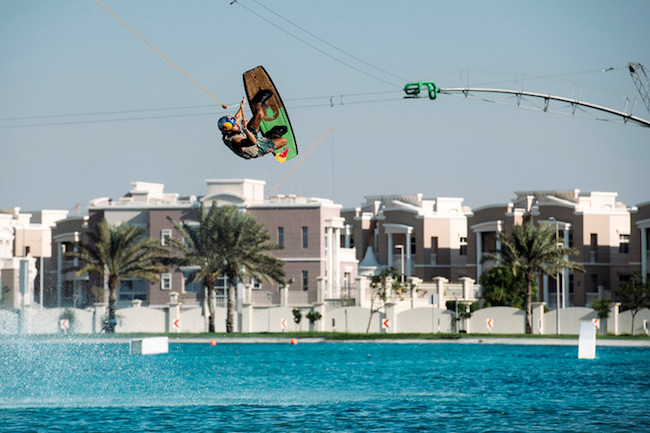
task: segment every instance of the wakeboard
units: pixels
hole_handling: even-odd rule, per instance
[[[275,159],[282,163],[293,158],[298,155],[298,150],[296,141],[287,112],[277,90],[268,74],[263,66],[258,66],[242,74],[247,99],[250,107],[250,101],[254,98],[258,91],[263,89],[272,91],[273,95],[264,103],[263,108],[265,112],[265,116],[260,125],[261,132],[264,134],[275,126],[281,125],[287,127],[288,131],[282,136],[288,141],[285,146],[274,152]]]

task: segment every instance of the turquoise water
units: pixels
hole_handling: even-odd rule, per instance
[[[169,355],[129,356],[127,344],[19,344],[0,344],[0,431],[24,432],[207,431],[242,432],[267,431],[395,432],[422,431],[515,432],[561,431],[574,432],[650,432],[650,349],[644,348],[598,347],[596,360],[577,360],[577,347],[443,344],[260,344],[223,345],[171,344]]]

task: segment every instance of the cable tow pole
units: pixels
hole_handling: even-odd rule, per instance
[[[227,106],[221,102],[208,91],[198,83],[179,67],[161,52],[157,49],[143,37],[139,34],[127,24],[104,5],[98,0],[94,0],[114,17],[130,30],[171,64],[179,71],[183,74],[218,103],[225,109],[227,109]]]

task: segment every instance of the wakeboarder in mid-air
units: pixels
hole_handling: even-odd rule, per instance
[[[244,97],[240,103],[240,107],[235,116],[225,116],[219,119],[218,126],[222,133],[222,137],[224,144],[239,156],[245,159],[250,159],[260,157],[280,149],[287,144],[287,140],[281,136],[287,133],[287,128],[281,125],[275,126],[262,136],[259,136],[260,130],[260,124],[264,118],[264,112],[263,105],[274,93],[269,90],[259,90],[255,97],[251,101],[251,108],[253,116],[247,123],[244,113],[246,98]]]

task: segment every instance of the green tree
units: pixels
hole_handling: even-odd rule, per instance
[[[161,273],[166,272],[167,268],[163,263],[167,254],[166,249],[160,245],[159,241],[146,236],[146,229],[134,225],[124,224],[117,226],[108,224],[107,220],[103,219],[97,224],[95,231],[89,231],[88,236],[91,242],[87,244],[80,242],[74,244],[74,251],[66,253],[66,258],[76,258],[82,261],[76,272],[77,277],[92,272],[108,282],[108,323],[105,329],[110,333],[114,332],[116,322],[115,313],[117,297],[117,291],[120,281],[127,278],[143,279],[152,282],[159,282]]]
[[[292,312],[293,316],[294,323],[296,324],[296,328],[300,325],[303,316],[300,308],[293,308]]]
[[[369,331],[373,315],[385,307],[387,301],[391,294],[401,297],[402,293],[405,288],[405,284],[399,281],[399,273],[395,267],[389,267],[387,268],[383,268],[379,274],[371,276],[371,281],[369,286],[370,290],[371,300],[369,321],[367,327],[366,333],[370,332]]]
[[[207,288],[210,313],[210,333],[215,331],[214,290],[219,276],[226,276],[228,284],[226,331],[234,332],[234,314],[237,295],[237,282],[248,277],[260,281],[284,283],[283,261],[274,257],[270,252],[281,247],[269,241],[270,237],[262,224],[258,223],[251,214],[242,212],[235,206],[218,206],[214,203],[207,212],[201,207],[199,227],[194,227],[185,222],[180,223],[172,221],[176,229],[183,234],[183,242],[171,239],[171,244],[182,250],[183,255],[176,259],[179,264],[196,268],[192,277],[194,281],[202,281]]]
[[[467,326],[467,322],[471,317],[473,313],[481,308],[480,302],[478,301],[471,302],[454,300],[446,300],[446,306],[447,310],[452,312],[453,316],[454,323],[454,327],[456,332],[461,332],[459,324],[463,321],[464,328],[466,333]]]
[[[605,325],[605,321],[608,319],[610,311],[611,306],[613,302],[609,297],[607,298],[603,298],[595,299],[592,303],[592,308],[596,311],[597,315],[601,322],[601,330],[604,330]]]
[[[514,274],[511,268],[502,265],[498,265],[492,267],[484,272],[480,278],[480,283],[483,290],[482,297],[485,307],[503,306],[507,306],[521,309],[525,309],[525,300],[527,285],[526,281],[522,273]],[[532,295],[533,303],[537,298],[537,284],[533,283]]]
[[[316,311],[311,311],[306,314],[306,318],[309,320],[310,324],[310,330],[313,330],[314,325],[317,321],[321,319],[322,317],[321,313]]]
[[[643,283],[641,273],[634,273],[629,281],[622,282],[619,286],[615,288],[613,292],[615,297],[621,304],[621,311],[630,310],[632,317],[632,321],[631,334],[634,335],[634,327],[635,317],[640,310],[644,308],[650,308],[650,281]]]
[[[499,237],[501,244],[500,250],[494,253],[484,255],[480,261],[497,260],[499,264],[510,269],[515,276],[522,274],[526,282],[526,290],[524,300],[526,316],[526,333],[532,333],[532,305],[533,289],[536,276],[543,274],[554,275],[564,269],[584,271],[584,267],[564,257],[578,255],[578,250],[558,245],[554,227],[548,224],[537,226],[531,222],[524,225],[518,225],[514,226],[511,234],[499,233]]]
[[[10,304],[9,302],[9,298],[11,293],[11,288],[7,286],[2,286],[0,294],[0,309],[8,309]]]

